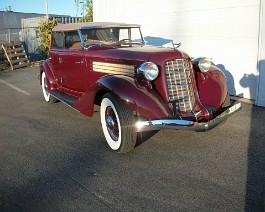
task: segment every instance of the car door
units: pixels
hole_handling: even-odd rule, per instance
[[[60,86],[62,86],[61,81],[62,76],[61,75],[61,62],[62,60],[61,55],[64,51],[64,33],[62,32],[53,32],[52,37],[52,44],[51,49],[50,49],[48,58],[53,72],[56,79],[56,83]]]
[[[79,92],[84,92],[87,90],[88,86],[88,72],[86,71],[86,67],[85,58],[83,54],[83,49],[69,49],[60,54],[61,62],[61,84],[63,88],[68,89]]]
[[[67,31],[63,33],[63,49],[57,49],[55,54],[53,54],[52,62],[57,70],[55,74],[57,79],[58,79],[58,83],[65,92],[69,91],[71,94],[71,91],[78,92],[84,92],[88,89],[89,85],[88,78],[88,73],[86,69],[85,57],[84,56],[84,51],[82,47],[81,42],[78,31]]]

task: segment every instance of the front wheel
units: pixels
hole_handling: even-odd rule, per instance
[[[121,153],[125,153],[131,151],[135,147],[136,141],[136,135],[137,135],[134,124],[134,119],[133,112],[117,100],[110,94],[106,94],[103,98],[101,103],[100,112],[101,121],[103,132],[107,141],[107,142],[111,149],[117,152]]]
[[[50,103],[54,103],[58,100],[55,97],[51,96],[48,90],[47,89],[47,78],[45,73],[43,70],[41,77],[42,88],[43,94],[45,101]]]

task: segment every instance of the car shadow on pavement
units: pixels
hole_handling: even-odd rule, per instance
[[[248,145],[247,166],[246,192],[245,201],[245,211],[261,211],[259,212],[265,211],[265,137],[264,128],[265,112],[265,108],[254,106],[253,105],[251,113],[249,141]],[[256,93],[256,90],[251,87],[250,82],[253,81],[257,81],[257,76],[252,74],[250,75],[245,75],[240,81],[241,86],[245,87],[250,89],[250,93],[253,97]],[[261,61],[258,65],[262,65],[260,64],[265,62]]]
[[[253,106],[250,112],[250,130],[248,142],[247,153],[247,170],[246,183],[245,206],[245,211],[256,211],[265,212],[265,134],[264,132],[265,108]],[[256,94],[256,89],[251,86],[251,82],[257,81],[257,76],[253,75],[255,74],[247,75],[245,74],[243,78],[239,81],[241,86],[249,89],[250,95],[254,99]],[[225,67],[223,64],[217,64],[216,67],[220,68],[225,75],[227,79],[229,94],[232,95],[236,95],[242,97],[241,94],[236,94],[233,76]]]
[[[136,146],[134,147],[137,147],[143,144],[144,143],[157,133],[160,131],[157,130],[155,131],[149,131],[138,133],[137,134]]]
[[[251,126],[248,145],[247,166],[246,192],[245,201],[245,211],[260,211],[265,212],[265,139],[264,130],[265,110],[264,108],[253,106],[251,113]]]

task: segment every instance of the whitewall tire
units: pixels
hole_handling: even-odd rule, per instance
[[[114,98],[111,94],[106,94],[103,98],[101,103],[100,112],[101,121],[103,132],[105,136],[107,142],[110,148],[115,151],[121,153],[125,153],[131,151],[135,147],[136,141],[136,133],[134,125],[134,119],[133,112]]]
[[[47,89],[47,80],[45,72],[42,72],[41,78],[42,88],[44,98],[46,102],[52,103],[56,102],[56,98],[50,95],[49,91]]]

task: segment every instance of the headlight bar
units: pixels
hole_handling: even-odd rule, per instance
[[[197,63],[199,68],[201,72],[205,72],[209,71],[209,70],[211,66],[211,59],[206,57],[199,57],[201,58],[192,59],[194,60],[192,61]]]
[[[155,64],[151,62],[146,62],[141,65],[140,66],[137,70],[139,74],[143,75],[147,80],[151,81],[155,80],[158,76],[159,74],[159,70],[156,64]]]

